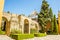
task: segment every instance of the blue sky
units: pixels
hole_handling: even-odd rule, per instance
[[[10,11],[11,13],[20,14],[25,14],[27,16],[33,12],[35,10],[38,12],[40,12],[42,1],[43,0],[5,0],[4,10],[5,12]],[[46,0],[52,9],[54,14],[57,16],[58,16],[58,10],[60,10],[60,0]]]

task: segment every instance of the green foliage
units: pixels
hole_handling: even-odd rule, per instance
[[[51,32],[48,34],[58,34],[58,26],[56,18],[56,16],[54,15],[51,22],[51,29],[50,27]]]
[[[11,34],[20,34],[23,33],[19,30],[12,29]]]
[[[51,7],[49,10],[49,18],[53,18],[53,14],[52,9]]]
[[[7,11],[7,13],[10,13],[10,11]]]
[[[28,39],[29,38],[34,38],[34,34],[15,34],[11,35],[12,38],[16,40]]]
[[[49,17],[51,20],[51,27],[50,28],[51,32],[53,32],[54,22],[53,14],[52,9],[51,7],[49,10]]]
[[[42,3],[41,10],[39,14],[38,15],[38,21],[41,27],[40,27],[42,31],[40,32],[44,32],[43,33],[48,31],[53,34],[56,33],[58,33],[58,27],[56,17],[57,16],[53,15],[52,8],[49,9],[49,5],[46,0],[43,0]],[[46,26],[49,21],[50,21],[51,25],[51,27],[47,30],[46,31]]]
[[[42,33],[37,33],[33,35],[36,37],[43,37],[47,35],[48,34]]]
[[[56,17],[54,14],[54,28],[53,32],[59,33],[58,32],[58,27]]]
[[[49,17],[49,3],[48,5],[47,1],[43,0],[42,3],[41,10],[39,14],[38,15],[38,21],[41,27],[41,30],[45,32],[46,27],[47,23],[47,22],[51,20]]]
[[[37,30],[35,29],[30,29],[30,33],[32,34],[37,33]]]
[[[1,30],[0,29],[0,34],[5,34],[5,32]]]

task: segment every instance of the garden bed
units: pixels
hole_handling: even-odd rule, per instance
[[[11,34],[11,36],[13,39],[20,40],[25,39],[34,38],[34,34]]]
[[[43,37],[47,35],[48,34],[42,33],[37,33],[33,35],[36,37]]]

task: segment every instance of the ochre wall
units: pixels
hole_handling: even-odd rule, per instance
[[[60,35],[60,11],[58,14],[58,31]]]
[[[0,0],[0,28],[1,26],[2,15],[4,4],[4,0]]]

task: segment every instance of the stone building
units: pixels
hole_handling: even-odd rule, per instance
[[[2,15],[4,4],[4,0],[0,0],[0,28],[1,26]]]
[[[5,12],[3,12],[2,19],[2,27],[3,31],[5,31],[8,36],[14,28],[14,30],[19,30],[23,33],[22,34],[26,33],[30,34],[31,31],[29,30],[34,29],[36,29],[38,33],[39,27],[39,26],[38,22],[35,21],[28,17],[21,15],[13,14]]]
[[[58,11],[58,31],[60,35],[60,11]]]

